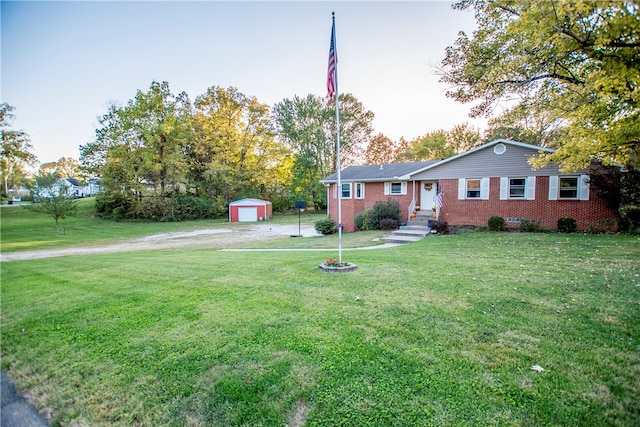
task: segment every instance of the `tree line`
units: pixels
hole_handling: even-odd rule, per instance
[[[123,106],[114,105],[100,118],[95,140],[80,147],[82,169],[100,178],[102,191],[97,200],[98,212],[106,216],[174,220],[225,216],[229,202],[239,198],[252,197],[270,200],[276,210],[287,210],[299,199],[319,208],[326,207],[326,190],[318,181],[333,171],[336,163],[335,147],[335,122],[331,120],[334,102],[312,95],[303,98],[285,99],[271,108],[234,88],[211,87],[191,102],[186,93],[173,94],[167,82],[153,82],[148,91],[138,91],[135,97]],[[358,162],[358,154],[367,147],[372,131],[373,113],[366,110],[356,98],[349,94],[340,96],[342,157],[346,165]]]
[[[226,215],[229,202],[244,197],[270,199],[276,211],[283,211],[293,207],[295,201],[302,200],[318,209],[326,208],[326,190],[319,181],[336,170],[335,101],[312,95],[282,100],[271,108],[234,88],[211,87],[191,103],[186,93],[173,94],[167,82],[153,82],[147,91],[138,90],[135,96],[124,105],[112,104],[99,120],[94,139],[80,147],[80,161],[66,157],[40,165],[35,177],[29,177],[25,167],[37,163],[26,133],[10,129],[9,116],[2,122],[7,136],[13,132],[22,145],[14,145],[13,155],[3,155],[3,161],[14,166],[12,170],[2,167],[5,184],[4,193],[20,184],[34,186],[39,182],[54,182],[56,177],[99,178],[101,189],[96,201],[98,214],[115,219],[140,219],[173,220],[206,218]],[[344,94],[339,97],[340,107],[341,162],[344,167],[354,164],[436,159],[460,152],[484,142],[479,131],[463,124],[449,132],[441,130],[408,141],[403,138],[396,142],[382,134],[373,135],[373,112],[367,110],[354,95]],[[13,107],[3,104],[3,110],[12,111]]]
[[[326,189],[319,181],[336,170],[336,140],[335,101],[312,95],[283,100],[271,107],[233,88],[211,87],[191,103],[186,93],[173,94],[167,82],[153,82],[148,91],[140,91],[125,105],[112,105],[100,119],[95,139],[80,148],[82,170],[100,178],[102,191],[97,200],[98,213],[107,217],[173,220],[204,218],[226,215],[228,204],[235,199],[250,197],[270,200],[277,212],[292,208],[296,200],[303,200],[318,209],[326,208]],[[368,162],[387,162],[407,160],[420,160],[466,148],[482,142],[479,132],[464,125],[434,153],[426,153],[414,147],[420,144],[423,137],[410,142],[395,143],[381,134],[373,137],[373,112],[367,110],[355,96],[347,93],[339,97],[340,112],[341,160],[343,166]],[[459,134],[469,138],[463,145],[458,142]]]

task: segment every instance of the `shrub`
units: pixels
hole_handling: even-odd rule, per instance
[[[431,229],[436,231],[439,234],[449,234],[450,232],[450,228],[447,222],[439,221],[432,221],[431,224]]]
[[[539,220],[528,220],[523,218],[521,221],[520,226],[520,230],[524,232],[543,232],[544,230],[541,226]]]
[[[493,216],[489,218],[488,222],[488,226],[490,231],[504,231],[505,227],[505,219],[499,216]]]
[[[620,215],[620,230],[632,234],[637,234],[638,231],[640,231],[640,206],[631,205],[627,205],[621,207],[619,211]]]
[[[615,219],[609,218],[605,218],[601,219],[599,219],[596,223],[603,233],[610,233],[615,232],[618,227],[618,223]]]
[[[319,233],[325,235],[333,234],[337,232],[337,228],[336,224],[333,220],[329,218],[324,219],[320,220],[315,223],[315,230]]]
[[[95,201],[96,205],[96,216],[109,219],[120,220],[127,218],[131,205],[129,201],[125,197],[118,193],[99,193],[96,197]]]
[[[385,218],[385,219],[380,220],[379,225],[380,225],[380,229],[385,231],[398,229],[399,224],[399,220],[389,218]]]
[[[371,230],[380,229],[380,221],[384,219],[394,219],[398,221],[401,219],[400,206],[399,202],[390,199],[386,201],[377,201],[371,209],[367,217],[366,226]]]
[[[568,217],[563,217],[558,219],[557,224],[557,230],[562,233],[574,233],[577,229],[577,224],[575,219]]]
[[[370,230],[369,229],[369,223],[370,209],[368,209],[356,215],[354,219],[354,224],[356,228],[362,231]]]
[[[614,219],[606,218],[597,220],[595,224],[587,223],[587,229],[585,230],[587,234],[594,234],[611,233],[615,231],[617,227],[617,221]]]

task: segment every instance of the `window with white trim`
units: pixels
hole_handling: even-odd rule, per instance
[[[577,176],[549,176],[549,200],[589,200],[589,175],[581,175]]]
[[[365,184],[361,182],[355,182],[354,185],[355,198],[358,199],[364,199],[365,197]]]
[[[481,198],[481,179],[466,179],[466,198],[470,199]]]
[[[516,178],[509,178],[509,198],[524,199],[525,197],[526,182],[526,178],[522,177]]]
[[[559,199],[578,199],[578,176],[560,176],[559,179],[559,193],[558,195]]]
[[[407,195],[407,182],[384,182],[384,195]]]
[[[351,183],[341,183],[341,198],[344,199],[350,199],[351,197]]]
[[[469,199],[474,200],[489,200],[490,188],[490,178],[487,177],[483,178],[459,178],[458,183],[458,199],[461,200]]]
[[[563,199],[578,199],[578,176],[561,176],[558,180],[558,198]]]
[[[500,200],[535,200],[535,194],[536,176],[529,176],[525,177],[500,177]]]

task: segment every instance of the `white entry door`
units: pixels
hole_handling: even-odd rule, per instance
[[[437,189],[438,185],[437,181],[421,181],[421,189],[420,202],[421,210],[426,211],[432,211],[432,207],[437,206]]]
[[[253,222],[257,221],[257,207],[238,207],[238,221],[241,222]]]

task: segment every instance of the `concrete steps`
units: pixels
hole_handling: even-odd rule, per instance
[[[398,243],[403,244],[418,241],[430,234],[430,230],[428,227],[428,221],[433,219],[431,212],[425,212],[419,211],[416,216],[406,225],[401,227],[397,230],[393,231],[390,235],[384,238],[385,242],[390,243]]]

